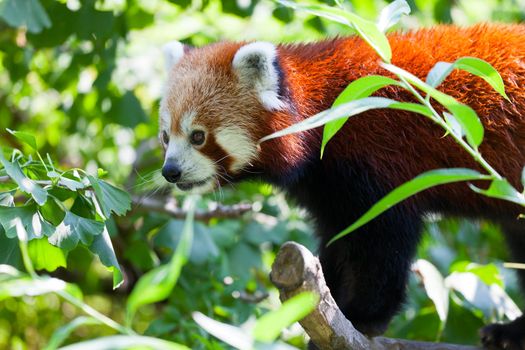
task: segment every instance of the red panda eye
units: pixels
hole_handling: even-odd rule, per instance
[[[169,134],[165,131],[163,131],[161,137],[162,141],[166,146],[169,142],[169,138],[170,140]]]
[[[190,143],[194,145],[198,146],[203,144],[205,140],[205,135],[204,131],[198,130],[196,130],[192,132],[190,136]]]

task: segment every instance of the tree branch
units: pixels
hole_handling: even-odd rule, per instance
[[[149,198],[133,197],[132,202],[133,200],[134,211],[152,211],[165,214],[178,219],[184,219],[188,213],[177,206],[175,200],[171,199],[164,201],[153,198]],[[252,204],[244,203],[228,206],[218,205],[205,211],[203,210],[197,210],[194,215],[195,220],[207,222],[213,218],[237,218],[247,212],[252,210]]]
[[[482,350],[476,347],[439,343],[421,342],[380,337],[368,338],[353,327],[352,323],[344,316],[331,295],[325,281],[319,260],[307,249],[303,246],[292,242],[287,242],[281,248],[272,266],[270,277],[273,284],[279,289],[281,301],[285,301],[291,297],[301,292],[308,291],[314,292],[320,296],[320,301],[315,310],[299,322],[313,342],[321,350],[340,350],[344,349],[361,350],[385,350],[389,349],[404,350]]]

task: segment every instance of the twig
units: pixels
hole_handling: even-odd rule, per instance
[[[132,199],[135,211],[152,211],[166,214],[174,218],[182,219],[186,217],[187,213],[186,211],[176,206],[175,200],[162,201],[154,198],[148,198],[134,197]],[[205,211],[203,210],[197,210],[194,215],[195,220],[207,222],[213,218],[237,218],[247,212],[252,210],[252,204],[245,203],[241,203],[230,206],[226,206],[218,205]]]
[[[325,281],[319,260],[307,249],[303,246],[292,242],[287,242],[281,248],[273,264],[270,276],[272,282],[279,289],[281,302],[301,292],[308,291],[316,293],[320,296],[320,301],[315,310],[303,319],[300,323],[315,345],[321,350],[342,350],[346,349],[359,350],[385,350],[389,349],[408,350],[482,350],[476,347],[441,343],[421,342],[380,337],[368,338],[353,327],[352,323],[343,315],[330,293]]]

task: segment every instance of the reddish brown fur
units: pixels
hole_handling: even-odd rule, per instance
[[[235,180],[260,174],[262,178],[281,186],[313,215],[322,244],[320,257],[327,283],[339,307],[358,329],[369,335],[377,335],[384,331],[391,317],[397,312],[404,297],[409,268],[419,237],[422,212],[435,211],[447,214],[490,218],[502,224],[515,259],[524,262],[525,243],[521,223],[514,219],[524,208],[476,194],[463,183],[432,188],[389,210],[351,235],[328,247],[323,244],[354,221],[378,199],[390,190],[424,172],[436,168],[464,167],[482,170],[466,151],[441,129],[423,116],[396,110],[383,109],[370,111],[351,118],[328,145],[323,160],[319,162],[322,128],[275,139],[261,144],[256,157],[244,173],[228,174]],[[375,74],[393,76],[379,66],[379,57],[360,38],[350,37],[309,44],[277,46],[277,63],[281,70],[280,92],[286,108],[271,112],[264,109],[254,88],[242,85],[232,67],[233,58],[243,43],[221,43],[190,51],[175,67],[167,102],[172,119],[173,133],[182,133],[180,120],[189,110],[196,113],[194,125],[204,127],[209,133],[206,143],[200,150],[216,163],[227,155],[215,139],[214,132],[228,126],[237,126],[250,137],[254,144],[263,137],[328,108],[349,83],[363,76]],[[479,25],[471,28],[443,26],[406,33],[393,33],[389,37],[393,53],[393,63],[423,79],[438,61],[452,62],[462,56],[478,57],[492,64],[503,78],[510,101],[506,101],[483,80],[466,72],[454,71],[439,89],[472,107],[479,115],[485,127],[485,138],[480,149],[486,160],[521,190],[520,176],[525,160],[525,59],[525,25]],[[501,348],[510,341],[520,345],[524,340],[525,316],[506,326],[491,326],[484,331],[485,344]],[[414,97],[400,88],[388,87],[375,94],[401,101],[415,101]],[[525,289],[525,273],[521,273],[522,285]],[[230,164],[218,163],[228,170]]]
[[[485,138],[480,150],[487,161],[519,188],[521,170],[525,162],[525,90],[525,26],[520,25],[479,25],[469,28],[443,26],[406,33],[394,33],[389,36],[393,54],[392,63],[423,79],[437,61],[452,62],[462,56],[478,57],[490,63],[501,73],[510,102],[506,101],[483,80],[465,72],[454,71],[439,88],[472,107],[479,115],[485,127]],[[352,118],[329,144],[325,153],[326,161],[342,157],[352,159],[366,158],[392,188],[430,169],[449,167],[466,167],[479,169],[470,156],[449,137],[443,137],[443,131],[422,116],[394,110],[374,110]],[[299,115],[306,117],[328,108],[337,96],[348,83],[362,76],[374,74],[391,75],[379,66],[379,57],[359,38],[345,38],[310,44],[279,47],[280,62],[285,74],[295,107]],[[305,154],[319,151],[321,133],[320,129],[264,143],[260,161],[262,168],[283,171],[293,165]],[[432,189],[427,193],[447,198],[446,202],[463,202],[466,211],[481,208],[480,204],[496,206],[497,211],[506,210],[501,202],[485,200],[462,184]],[[258,138],[294,123],[295,119],[286,113],[275,113],[260,121]],[[405,101],[414,100],[409,94],[397,88],[385,88],[375,95]]]

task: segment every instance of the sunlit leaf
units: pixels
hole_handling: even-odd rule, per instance
[[[462,57],[452,63],[442,62],[438,62],[431,70],[428,75],[426,80],[429,85],[433,87],[436,87],[442,83],[454,69],[460,69],[482,78],[495,90],[505,98],[509,99],[505,92],[504,84],[503,80],[497,70],[487,62],[478,58],[472,57]]]
[[[51,272],[55,271],[59,267],[67,267],[66,256],[64,251],[50,244],[47,239],[43,238],[44,239],[36,239],[29,241],[28,246],[28,250],[30,257],[35,269],[40,270],[45,270]]]
[[[399,22],[402,16],[410,14],[411,10],[409,4],[404,0],[395,0],[387,6],[383,8],[380,14],[377,25],[379,29],[383,32],[385,32]]]
[[[278,0],[279,3],[285,6],[298,10],[302,10],[327,19],[347,25],[355,29],[362,38],[376,51],[383,61],[390,62],[392,54],[390,46],[387,38],[383,32],[378,27],[375,23],[364,19],[350,12],[340,9],[321,4],[311,3],[298,3],[286,0]]]
[[[5,159],[1,151],[0,152],[0,162],[4,167],[8,175],[12,180],[16,182],[19,187],[21,191],[30,194],[37,204],[44,205],[47,200],[47,192],[32,180],[27,177],[23,172],[18,162],[11,162]]]
[[[398,102],[396,101],[380,97],[367,97],[346,103],[336,107],[326,110],[284,129],[262,138],[259,142],[263,142],[274,138],[281,137],[286,135],[308,130],[321,126],[329,122],[342,118],[347,118],[372,109],[383,108],[387,108],[391,105]]]
[[[463,57],[456,60],[453,64],[455,68],[463,70],[480,77],[484,79],[489,85],[501,95],[508,100],[509,99],[505,92],[504,82],[497,70],[491,65],[487,62],[481,59],[473,57]]]
[[[104,215],[108,219],[112,212],[118,215],[123,215],[131,209],[131,198],[128,193],[115,187],[104,181],[91,176],[87,176],[94,190]]]
[[[10,297],[35,296],[65,290],[66,286],[66,283],[60,279],[48,277],[42,277],[35,279],[28,276],[22,276],[3,281],[0,284],[0,301]]]
[[[192,315],[196,323],[206,331],[227,344],[237,349],[242,350],[253,348],[253,338],[245,331],[237,327],[220,322],[210,318],[199,312],[194,312]]]
[[[364,214],[350,226],[338,234],[330,240],[329,245],[338,239],[359,228],[395,205],[412,196],[431,187],[456,182],[474,180],[487,180],[492,178],[490,176],[481,174],[471,169],[454,168],[448,169],[440,169],[428,171],[401,185],[389,193],[375,204]]]
[[[45,10],[40,3],[39,0],[2,0],[0,3],[0,18],[1,18],[12,27],[27,27],[28,31],[33,33],[37,33],[51,26],[51,22]]]
[[[59,328],[54,331],[46,345],[43,350],[54,350],[58,348],[69,336],[69,335],[79,327],[83,326],[92,325],[97,325],[101,324],[100,321],[92,317],[83,316],[79,316],[63,326]]]
[[[302,319],[315,309],[319,301],[319,296],[312,292],[302,292],[284,302],[277,310],[267,313],[258,319],[253,329],[253,336],[256,340],[264,342],[271,342],[278,338],[281,333],[285,328]]]
[[[168,264],[160,266],[154,269],[149,271],[140,278],[129,296],[127,303],[126,315],[127,323],[130,324],[137,309],[142,306],[163,300],[168,297],[175,285],[180,275],[182,268],[188,261],[191,249],[193,238],[193,218],[195,206],[195,198],[191,197],[189,200],[189,207],[181,238],[173,256]]]
[[[173,342],[151,337],[132,335],[117,335],[113,336],[104,337],[77,343],[60,348],[60,350],[124,350],[140,347],[144,347],[157,350],[191,350],[187,347]]]
[[[434,265],[432,265],[428,260],[418,259],[413,265],[413,269],[420,277],[423,283],[426,292],[428,296],[433,302],[440,319],[443,323],[447,319],[449,307],[449,291],[447,287],[445,287],[444,278]]]
[[[332,107],[336,107],[345,103],[351,102],[351,101],[369,96],[378,90],[386,86],[399,84],[396,80],[382,76],[374,75],[370,75],[358,79],[349,84],[337,98],[332,105]],[[323,132],[323,136],[321,150],[321,157],[322,157],[327,143],[342,127],[349,118],[343,118],[335,120],[326,123]]]
[[[482,265],[468,261],[460,261],[453,264],[450,269],[451,272],[469,272],[474,274],[482,280],[486,285],[496,284],[503,288],[504,284],[503,277],[497,266],[493,264]]]
[[[472,147],[476,148],[482,143],[484,132],[483,125],[475,112],[472,108],[457,101],[454,98],[439,91],[412,74],[396,66],[384,63],[381,63],[382,67],[397,75],[406,79],[409,83],[427,94],[436,100],[444,106],[450,111],[461,126],[463,131],[466,136],[467,140]]]
[[[35,151],[39,148],[37,148],[36,138],[31,134],[25,132],[15,131],[8,129],[7,130],[8,132],[14,136],[19,140],[28,145]]]
[[[454,69],[454,65],[450,63],[446,62],[437,62],[429,72],[426,79],[426,83],[432,87],[436,87],[440,85],[453,70]]]
[[[11,191],[13,192],[4,192],[0,193],[0,206],[5,206],[9,207],[14,206],[14,197],[13,195],[15,191]]]
[[[516,190],[506,179],[494,179],[487,190],[481,189],[471,184],[470,186],[472,190],[483,195],[494,198],[503,199],[520,205],[525,206],[525,196],[521,193]]]
[[[472,306],[477,309],[482,311],[488,320],[497,312],[501,316],[505,315],[510,319],[515,319],[521,315],[520,309],[504,291],[498,284],[487,285],[480,280],[475,274],[468,272],[455,272],[445,278],[445,285],[449,288],[459,292],[468,302]]]
[[[55,230],[55,228],[43,218],[37,210],[36,205],[32,205],[16,207],[6,207],[0,206],[0,223],[4,228],[6,236],[10,238],[17,237],[16,226],[16,220],[20,220],[28,235],[27,239],[30,240],[36,238],[41,238],[45,236],[50,236]]]
[[[123,281],[123,278],[120,266],[117,260],[113,246],[108,232],[106,228],[104,228],[103,232],[95,236],[89,250],[98,256],[103,265],[107,267],[113,274],[113,287],[114,289],[119,287]]]
[[[71,250],[76,247],[79,241],[86,245],[90,245],[96,235],[100,235],[103,231],[105,226],[103,223],[90,219],[84,218],[67,211],[63,220],[57,227],[55,232],[49,237],[49,242],[67,251]]]

